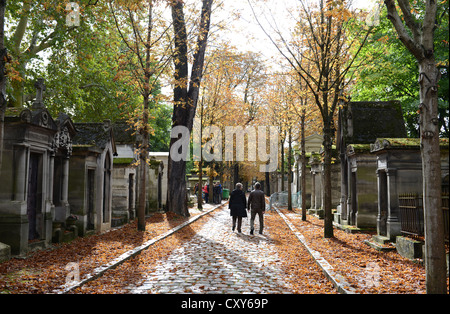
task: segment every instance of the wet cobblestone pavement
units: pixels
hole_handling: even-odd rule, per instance
[[[290,293],[291,289],[284,282],[279,264],[279,258],[276,252],[275,245],[270,235],[270,227],[265,229],[263,234],[249,235],[249,225],[247,217],[243,219],[242,234],[231,230],[231,219],[227,205],[207,222],[192,240],[173,251],[168,257],[158,262],[155,272],[149,274],[142,284],[129,288],[129,292],[137,294],[154,293],[162,293],[166,294],[179,293]],[[259,230],[259,222],[255,221],[255,231]]]

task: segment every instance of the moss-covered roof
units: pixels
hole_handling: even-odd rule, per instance
[[[36,109],[23,107],[17,107],[13,108],[7,108],[5,111],[5,123],[17,122],[28,123],[32,124],[57,131],[58,127],[55,121],[48,110],[45,108]]]
[[[378,138],[375,143],[370,145],[371,152],[380,151],[386,149],[420,149],[420,138]],[[449,140],[450,139],[446,138],[439,139],[441,149],[449,149]]]
[[[111,140],[112,137],[111,128],[104,125],[104,123],[75,123],[75,127],[77,131],[77,134],[73,140],[74,145],[93,145],[97,146],[101,148],[105,148],[107,143]]]
[[[348,147],[351,147],[354,153],[355,152],[369,152],[371,148],[371,144],[349,144]]]
[[[84,144],[76,144],[72,146],[75,148],[88,148],[93,147],[96,145]]]
[[[29,108],[21,107],[7,107],[5,111],[5,117],[19,117],[22,111]]]
[[[127,165],[131,164],[135,162],[135,159],[133,158],[114,158],[113,162],[114,164],[123,165]]]

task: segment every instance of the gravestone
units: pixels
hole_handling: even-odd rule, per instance
[[[309,163],[311,175],[311,206],[308,210],[308,214],[316,215],[320,218],[324,218],[323,197],[323,186],[322,165],[320,159],[320,155],[313,152],[310,158]]]
[[[65,222],[70,215],[70,206],[68,200],[69,161],[73,150],[73,144],[72,140],[76,134],[76,130],[72,121],[68,115],[60,113],[56,121],[58,131],[54,138],[53,144],[55,157],[54,158],[54,166],[53,203],[55,207],[54,215],[54,221],[59,222]]]
[[[163,180],[165,170],[164,166],[164,162],[161,160],[156,160],[154,156],[150,161],[148,172],[148,184],[147,188],[148,204],[148,211],[157,211],[163,209],[163,187],[164,189]]]
[[[423,256],[423,252],[424,248],[423,246],[423,242],[404,237],[400,236],[396,236],[396,244],[395,244],[397,252],[402,256],[409,259],[413,260],[415,259],[422,258]]]
[[[11,257],[11,250],[10,246],[0,242],[0,263],[1,263],[10,259]]]
[[[314,134],[305,138],[305,145],[306,173],[304,174],[301,173],[301,158],[300,154],[301,150],[301,145],[300,145],[294,149],[297,151],[295,158],[295,162],[292,170],[293,172],[293,188],[294,194],[301,190],[301,177],[303,174],[306,178],[306,208],[308,209],[312,208],[311,206],[312,176],[311,167],[309,164],[310,159],[313,154],[321,151],[323,140],[323,136],[318,134]],[[301,204],[299,196],[299,202]]]

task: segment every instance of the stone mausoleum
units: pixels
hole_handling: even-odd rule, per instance
[[[112,208],[112,182],[113,158],[117,153],[111,122],[107,120],[102,123],[76,123],[77,134],[74,138],[73,143],[73,153],[70,162],[69,195],[69,202],[71,206],[71,213],[76,219],[75,224],[80,235],[95,231],[102,232],[109,230],[111,228]]]
[[[377,158],[377,182],[378,198],[377,231],[379,238],[385,237],[387,241],[395,241],[396,236],[405,235],[409,235],[422,236],[424,227],[423,216],[424,215],[421,200],[423,192],[422,167],[422,161],[420,147],[420,139],[416,138],[379,138],[371,146],[371,151]],[[449,157],[449,140],[448,139],[440,139],[441,160],[441,179],[443,190],[447,189],[447,199],[448,197]],[[447,221],[447,241],[448,239],[448,207],[446,218]]]
[[[68,191],[68,162],[72,153],[72,140],[76,133],[73,123],[67,115],[60,114],[55,120],[44,106],[43,95],[45,88],[43,79],[39,79],[35,85],[37,91],[35,100],[31,108],[11,108],[6,111],[5,118],[4,147],[2,165],[0,176],[0,242],[9,246],[12,255],[23,255],[36,248],[44,248],[49,246],[52,240],[53,222],[56,219],[64,221],[69,216]]]
[[[384,137],[393,137],[402,138],[407,136],[400,102],[396,101],[387,102],[350,102],[344,105],[339,111],[339,115],[337,135],[337,148],[339,155],[341,170],[341,198],[335,218],[335,222],[340,225],[349,225],[361,228],[375,228],[377,224],[378,207],[377,166],[377,156],[370,153],[370,144],[374,143],[377,138]]]

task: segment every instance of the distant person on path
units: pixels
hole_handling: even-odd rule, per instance
[[[250,234],[253,235],[254,233],[254,221],[257,213],[259,217],[259,223],[260,227],[259,232],[261,235],[263,232],[264,223],[265,203],[265,195],[261,188],[261,184],[258,182],[256,182],[254,187],[256,188],[250,193],[248,201],[248,210],[251,210],[250,229]]]
[[[207,183],[203,188],[202,190],[204,195],[204,199],[206,203],[208,203],[209,197],[209,186]]]
[[[221,204],[222,200],[223,187],[222,186],[220,182],[217,182],[218,190],[218,204]]]
[[[199,185],[197,182],[194,188],[194,195],[195,195],[199,194],[197,193],[198,191]]]
[[[214,204],[219,204],[219,186],[217,182],[214,183],[213,192],[213,200]]]
[[[236,228],[236,221],[237,223],[237,229],[239,233],[241,233],[242,217],[247,217],[247,211],[246,213],[247,203],[245,194],[242,190],[243,186],[241,183],[237,183],[235,190],[232,191],[229,202],[230,216],[232,216],[232,224],[233,222],[232,228],[233,232]]]

